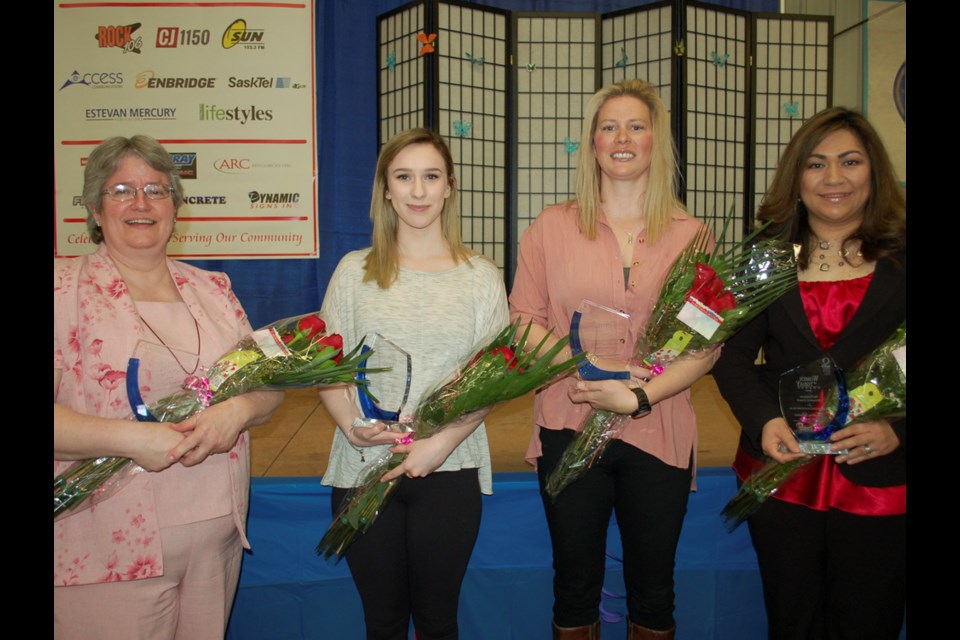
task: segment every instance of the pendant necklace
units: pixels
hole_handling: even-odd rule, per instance
[[[188,377],[194,374],[198,370],[200,359],[201,341],[199,329],[199,325],[195,317],[193,317],[196,331],[197,351],[196,362],[192,370],[188,371],[181,361],[177,356],[174,351],[139,313],[138,314],[141,321],[160,342],[165,347],[181,369]]]

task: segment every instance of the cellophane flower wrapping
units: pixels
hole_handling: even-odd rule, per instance
[[[831,389],[814,422],[819,425],[841,428],[857,423],[906,417],[906,321],[888,339],[868,355],[845,377],[848,400],[842,403],[838,388]],[[770,461],[750,476],[721,512],[728,530],[732,531],[748,518],[800,468],[814,460],[817,456],[808,456],[785,463]]]
[[[705,352],[716,348],[788,290],[797,284],[797,252],[792,244],[770,239],[756,240],[763,226],[726,251],[710,250],[712,242],[709,231],[704,226],[675,260],[662,285],[658,299],[645,330],[635,346],[634,359],[656,375],[680,357],[703,356]],[[594,409],[586,416],[577,434],[548,478],[545,491],[554,500],[571,483],[578,479],[601,457],[609,442],[618,436],[631,419],[628,415]]]
[[[362,342],[344,356],[342,336],[327,332],[325,321],[315,312],[276,321],[245,336],[232,349],[217,360],[204,377],[191,376],[184,381],[184,389],[159,400],[148,406],[149,416],[143,414],[138,418],[162,422],[180,422],[209,406],[250,391],[264,389],[284,389],[353,383],[366,393],[366,382],[356,378],[372,351],[361,353]],[[126,485],[125,481],[141,470],[132,460],[116,457],[99,457],[78,462],[54,479],[54,518],[63,517],[107,498]]]
[[[541,354],[549,333],[531,350],[524,354],[531,326],[530,322],[521,336],[517,336],[520,325],[519,320],[505,328],[491,341],[471,351],[477,354],[461,365],[453,375],[446,376],[434,385],[417,406],[410,424],[413,439],[429,438],[469,414],[521,396],[573,371],[580,358],[575,357],[558,364],[552,364],[553,360],[567,344],[569,338],[565,337]],[[384,482],[379,481],[382,476],[402,463],[407,454],[388,452],[362,470],[359,486],[350,490],[341,507],[316,549],[318,555],[340,559],[354,540],[371,526],[403,477]]]

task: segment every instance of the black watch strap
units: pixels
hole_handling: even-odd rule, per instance
[[[648,398],[643,388],[638,386],[632,389],[632,391],[635,395],[638,402],[638,406],[637,410],[630,414],[632,418],[639,418],[648,415],[652,409]]]

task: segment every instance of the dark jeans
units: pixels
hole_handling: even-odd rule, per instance
[[[567,487],[553,503],[543,490],[546,480],[575,434],[573,430],[539,429],[543,455],[538,461],[538,475],[553,547],[554,587],[554,620],[560,627],[577,627],[591,624],[598,619],[604,574],[606,537],[611,515],[615,511],[623,546],[624,575],[630,619],[639,626],[664,631],[674,626],[674,586],[673,575],[676,551],[691,485],[691,469],[679,469],[666,464],[655,457],[619,440],[613,441],[602,457],[584,476]]]
[[[357,539],[346,553],[346,559],[362,601],[368,640],[406,640],[411,614],[419,640],[455,640],[458,636],[457,613],[460,589],[479,530],[482,504],[477,469],[466,469],[458,471],[433,473],[423,478],[404,478],[371,528]],[[347,493],[347,489],[333,488],[331,504],[334,517]]]
[[[906,600],[906,516],[861,516],[837,510],[821,511],[775,499],[768,499],[757,513],[747,520],[757,554],[763,585],[770,640],[862,639],[897,640],[902,626]]]

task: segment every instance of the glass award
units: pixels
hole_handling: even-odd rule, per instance
[[[623,355],[630,352],[627,343],[630,331],[629,314],[584,299],[572,316],[569,335],[571,349],[574,356],[586,354],[579,367],[579,375],[583,380],[630,379],[630,373],[626,369],[628,361]],[[622,366],[617,370],[602,369],[601,360],[621,362]]]
[[[370,395],[358,390],[358,395],[364,418],[355,422],[354,426],[372,426],[379,422],[386,423],[396,430],[409,397],[411,381],[412,365],[411,355],[379,333],[367,337],[361,352],[373,351],[358,374],[358,379],[365,381]],[[367,370],[379,369],[383,370],[367,375]]]
[[[793,431],[803,454],[843,454],[846,450],[831,451],[830,436],[846,423],[849,409],[849,400],[843,374],[832,358],[826,356],[816,361],[790,370],[781,375],[779,383],[779,399],[782,414]]]
[[[133,356],[129,359],[125,379],[127,397],[134,415],[138,421],[153,422],[159,421],[178,422],[206,406],[204,402],[203,380],[204,368],[200,366],[199,354],[140,339],[135,347]],[[156,409],[162,399],[165,406],[174,401],[178,409],[172,414],[166,409]]]

